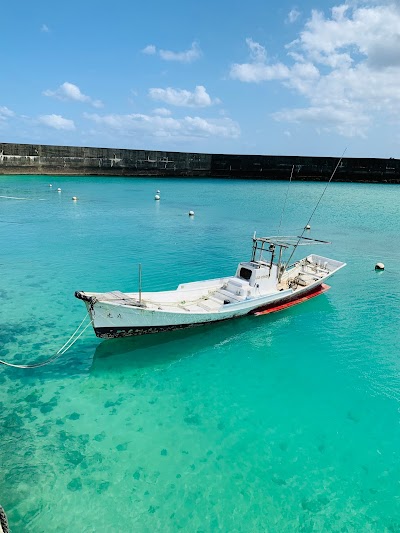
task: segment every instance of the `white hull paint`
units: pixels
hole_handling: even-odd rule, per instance
[[[312,255],[295,264],[293,268],[287,270],[279,280],[278,269],[276,265],[259,262],[240,263],[236,276],[183,284],[174,291],[168,291],[152,293],[122,293],[118,292],[104,293],[77,292],[76,296],[85,301],[96,336],[103,338],[109,338],[138,335],[197,326],[209,323],[240,317],[271,306],[300,299],[320,286],[337,271],[346,264],[320,256]],[[254,267],[253,278],[244,279],[240,275],[244,275]]]

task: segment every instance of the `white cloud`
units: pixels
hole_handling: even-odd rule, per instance
[[[187,90],[175,89],[170,87],[166,89],[154,88],[149,89],[149,95],[152,99],[164,102],[170,105],[186,107],[207,107],[215,103],[220,103],[217,99],[213,101],[207,92],[204,86],[196,86],[194,92],[191,92]]]
[[[39,117],[39,121],[47,126],[60,130],[75,130],[75,125],[73,120],[63,118],[61,115],[52,114],[50,115],[43,115]]]
[[[177,52],[166,50],[162,50],[164,49],[159,50],[159,54],[161,58],[167,61],[176,61],[184,63],[190,63],[200,58],[201,56],[201,51],[199,46],[197,42],[193,42],[190,49],[182,52]]]
[[[169,116],[173,113],[171,111],[165,108],[156,108],[151,112],[155,115],[164,116]]]
[[[237,138],[240,134],[240,129],[237,123],[228,118],[208,119],[187,116],[181,119],[177,119],[170,117],[139,114],[120,115],[114,114],[107,115],[91,114],[85,113],[84,117],[100,126],[113,129],[124,135],[131,135],[146,134],[150,136],[160,137],[181,138],[189,137],[193,138],[198,137],[208,137],[217,136],[229,138]]]
[[[9,118],[14,116],[15,114],[13,111],[8,108],[4,106],[0,106],[0,120],[3,121],[7,120]]]
[[[396,67],[400,66],[400,35],[394,35],[391,42],[383,42],[375,43],[375,45],[371,46],[368,55],[368,64],[373,68],[377,69],[381,69],[392,66]]]
[[[239,136],[240,132],[240,128],[235,122],[230,119],[205,119],[198,117],[184,117],[183,122],[186,129],[191,133],[198,136],[214,136],[231,137],[235,138]]]
[[[366,129],[370,123],[369,117],[358,108],[358,115],[353,108],[347,108],[344,106],[339,108],[329,105],[317,107],[318,106],[301,109],[295,109],[283,110],[273,114],[273,118],[279,121],[295,123],[306,122],[313,124],[317,130],[324,131],[336,130],[340,134],[346,137],[360,136],[363,137]]]
[[[287,79],[290,75],[290,69],[285,65],[281,63],[269,64],[266,61],[266,52],[264,47],[250,38],[246,38],[246,43],[249,49],[251,62],[240,64],[233,64],[230,71],[230,75],[233,79],[237,79],[244,82],[258,82],[277,79]]]
[[[69,100],[81,102],[88,103],[94,107],[98,108],[103,107],[103,103],[99,100],[95,100],[88,96],[82,93],[78,86],[69,82],[65,82],[55,90],[46,90],[42,93],[46,96],[53,97],[65,101]]]
[[[163,60],[170,61],[175,61],[183,63],[190,63],[200,58],[202,54],[201,50],[198,43],[195,40],[192,44],[190,49],[181,52],[177,52],[168,50],[160,49],[158,50],[156,46],[152,44],[148,45],[140,51],[147,55],[153,55],[158,54]]]
[[[288,14],[287,19],[286,17],[286,22],[290,24],[294,23],[300,16],[302,14],[295,8],[293,8]]]
[[[49,28],[46,24],[42,24],[40,31],[43,32],[47,33],[51,31],[50,30]]]
[[[266,61],[266,52],[265,47],[254,41],[250,38],[246,38],[246,44],[247,44],[249,48],[252,61],[257,63]]]
[[[147,55],[152,55],[156,54],[156,47],[153,45],[148,45],[142,50],[142,54],[143,53]]]
[[[272,65],[268,65],[263,63],[246,63],[242,64],[234,64],[231,68],[230,75],[233,79],[237,79],[244,82],[257,82],[280,79],[286,79],[290,77],[290,69],[285,65],[281,63],[277,63]]]
[[[400,118],[400,29],[400,6],[381,2],[368,4],[357,2],[334,7],[329,16],[319,11],[314,10],[296,40],[286,46],[287,61],[271,62],[253,54],[256,48],[254,42],[248,39],[250,61],[246,63],[237,63],[231,66],[230,77],[245,82],[256,82],[276,80],[308,101],[305,108],[287,109],[274,113],[274,119],[282,121],[308,121],[320,129],[332,129],[343,135],[366,135],[371,124],[380,120],[395,120]]]

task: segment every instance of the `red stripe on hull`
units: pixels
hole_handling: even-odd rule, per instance
[[[330,285],[322,284],[317,287],[307,294],[298,298],[289,301],[283,304],[278,305],[274,305],[263,310],[255,311],[253,314],[257,316],[268,314],[280,311],[295,305],[299,304],[312,298],[318,296],[323,293],[330,289]]]

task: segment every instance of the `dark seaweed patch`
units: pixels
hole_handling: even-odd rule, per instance
[[[73,492],[82,490],[82,483],[81,478],[77,477],[79,478],[75,478],[70,481],[67,486],[68,490],[73,491]]]

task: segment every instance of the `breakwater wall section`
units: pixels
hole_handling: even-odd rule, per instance
[[[293,179],[300,180],[324,181],[330,178],[339,158],[325,157],[257,155],[210,154],[141,150],[25,144],[0,143],[0,174],[27,174],[97,176],[101,175],[133,177],[138,176],[179,177],[205,177],[261,179],[288,179],[294,165]],[[335,176],[335,181],[381,183],[400,183],[400,159],[354,158],[343,158]]]

